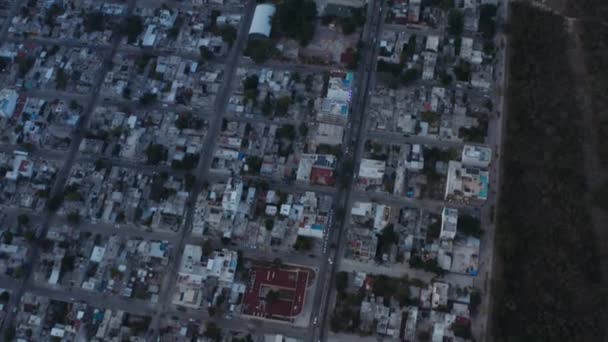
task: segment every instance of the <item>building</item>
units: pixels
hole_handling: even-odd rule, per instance
[[[454,239],[457,231],[458,215],[458,209],[446,208],[444,206],[442,213],[442,217],[440,235],[440,239],[447,239],[451,240]]]
[[[415,23],[419,22],[420,20],[421,4],[421,0],[410,0],[408,6],[408,22]]]
[[[378,160],[367,159],[363,158],[365,159],[361,159],[359,171],[358,175],[360,179],[361,178],[368,179],[372,181],[376,181],[381,182],[385,173],[386,166],[386,162]]]
[[[345,17],[350,17],[353,13],[353,9],[361,8],[368,2],[365,0],[328,0],[323,4],[318,4],[325,7],[320,10],[324,16],[332,16],[344,18]]]
[[[335,182],[334,173],[334,169],[336,162],[336,158],[332,155],[310,154],[302,154],[299,163],[296,175],[296,179],[299,181],[309,182],[310,184],[325,185],[333,185]]]
[[[477,168],[465,167],[461,162],[455,161],[449,161],[445,195],[445,200],[460,200],[464,201],[475,200],[479,200],[483,201],[487,200],[489,183],[489,172]]]
[[[414,171],[419,171],[423,170],[424,166],[424,157],[421,145],[419,144],[414,144],[411,148],[410,152],[407,158],[407,163],[406,165],[407,169]]]
[[[465,145],[462,152],[462,164],[466,166],[486,168],[491,164],[492,151],[490,148],[486,147],[469,145]]]
[[[336,146],[342,144],[344,132],[344,127],[337,125],[323,123],[319,123],[314,136],[314,140],[315,144],[323,144],[332,146]]]
[[[431,307],[436,310],[438,307],[447,307],[448,301],[448,296],[449,284],[440,282],[435,282],[432,286],[432,298]]]
[[[19,151],[15,151],[14,154],[13,164],[13,168],[11,171],[7,171],[5,175],[5,179],[16,181],[20,177],[27,178],[31,178],[33,174],[34,168],[34,163],[28,159],[28,153]]]
[[[352,95],[352,89],[354,77],[354,73],[350,72],[336,72],[331,75],[328,82],[328,87],[326,96],[322,100],[321,107],[317,114],[317,118],[319,121],[338,124],[346,124],[350,108],[350,103]]]
[[[18,98],[19,98],[18,94],[15,90],[11,89],[4,89],[0,91],[0,117],[9,118],[13,115],[16,107]]]
[[[271,4],[260,4],[256,6],[256,7],[252,21],[249,31],[249,35],[254,37],[265,38],[269,38],[271,31],[271,22],[276,10],[275,6]]]
[[[173,299],[173,304],[197,308],[200,306],[203,298],[202,290],[204,281],[210,278],[215,278],[218,282],[220,288],[230,289],[233,283],[236,270],[238,257],[236,252],[225,249],[219,251],[215,251],[205,260],[201,246],[187,244],[184,248],[177,281],[177,289]]]

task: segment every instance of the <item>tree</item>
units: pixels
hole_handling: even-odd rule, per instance
[[[80,222],[81,218],[79,213],[77,212],[72,212],[67,215],[67,221],[72,225],[78,225]]]
[[[214,56],[213,53],[207,46],[201,45],[199,48],[200,59],[203,61],[208,61],[212,59],[213,59]]]
[[[35,58],[31,57],[27,57],[18,59],[18,73],[19,77],[23,78],[31,69],[33,66],[36,60]]]
[[[230,25],[225,25],[220,27],[220,34],[221,36],[223,41],[230,45],[232,45],[235,40],[236,40],[237,36],[237,31],[235,27]]]
[[[4,340],[8,342],[8,341],[12,341],[15,339],[16,335],[16,329],[14,325],[11,325],[7,327],[4,333]]]
[[[289,96],[283,96],[277,100],[275,111],[276,116],[286,116],[287,114],[291,99]]]
[[[492,4],[482,4],[480,7],[480,15],[478,23],[478,31],[482,33],[483,37],[486,39],[492,39],[495,33],[495,29],[496,23],[495,19],[497,11],[497,6]]]
[[[298,236],[295,242],[293,248],[299,251],[307,251],[311,250],[313,243],[312,239],[310,237]]]
[[[259,174],[262,164],[262,159],[256,156],[250,156],[246,158],[247,169],[248,167],[247,173],[252,174]]]
[[[297,39],[301,46],[306,46],[313,38],[315,30],[315,19],[317,15],[317,11],[315,2],[310,0],[286,0],[278,5],[275,14],[272,19],[273,23],[273,28],[278,33],[292,39]]]
[[[252,59],[255,63],[260,64],[265,62],[277,54],[277,51],[273,41],[272,40],[256,39],[249,39],[244,54]]]
[[[74,270],[75,266],[75,257],[72,255],[66,255],[62,258],[61,265],[62,269],[67,270],[65,271],[70,272]]]
[[[272,231],[274,227],[274,220],[272,219],[266,219],[265,222],[265,227],[267,231]]]
[[[102,12],[97,11],[87,13],[84,17],[83,22],[84,31],[88,33],[93,32],[99,31],[103,31],[105,27],[106,18]]]
[[[163,145],[159,144],[151,144],[146,148],[147,163],[151,165],[157,165],[161,162],[166,160],[167,153],[166,149]]]
[[[222,332],[220,328],[213,322],[208,322],[205,329],[204,336],[208,338],[219,342],[221,340],[222,336]]]
[[[462,34],[464,26],[464,18],[463,14],[460,10],[454,9],[453,9],[449,11],[448,18],[448,32],[452,35],[456,36],[460,36]]]
[[[0,302],[5,303],[7,303],[9,301],[10,297],[10,293],[7,291],[3,291],[0,295]]]
[[[67,86],[68,82],[68,78],[63,68],[59,68],[58,67],[55,81],[56,85],[56,88],[61,90],[65,90]]]
[[[306,123],[302,122],[299,126],[299,132],[300,136],[305,137],[308,135],[308,127]]]
[[[59,195],[56,195],[54,196],[48,200],[47,204],[47,208],[51,211],[53,212],[57,210],[61,205],[63,201],[63,196]]]
[[[357,27],[357,26],[353,18],[349,17],[341,17],[339,21],[340,25],[342,29],[342,33],[345,35],[349,35],[355,32]]]
[[[267,304],[271,304],[274,303],[280,299],[280,293],[277,291],[273,290],[269,290],[266,295],[265,298],[265,300]]]
[[[208,239],[204,241],[202,247],[202,252],[203,256],[208,257],[213,251],[213,247],[211,241]]]
[[[137,15],[130,15],[129,17],[125,18],[121,25],[119,26],[119,30],[120,34],[127,36],[128,42],[129,44],[133,44],[136,40],[139,35],[143,32],[143,22],[141,17]]]
[[[471,67],[470,63],[466,62],[461,62],[455,67],[454,68],[454,73],[456,77],[459,81],[467,82],[471,80]]]
[[[11,231],[8,230],[4,232],[3,237],[3,243],[9,245],[11,244],[13,239],[13,235]]]
[[[274,110],[274,104],[270,96],[270,93],[267,93],[262,103],[261,107],[261,111],[264,116],[268,117],[272,116],[272,114]]]
[[[277,130],[276,135],[278,139],[286,139],[291,141],[295,140],[296,136],[296,130],[294,126],[290,124],[287,124],[283,125]]]
[[[256,75],[252,75],[247,77],[246,77],[244,81],[243,82],[243,86],[244,90],[256,89],[257,90],[259,82],[259,77]]]
[[[412,69],[407,69],[404,73],[402,77],[402,81],[405,85],[409,85],[413,82],[421,78],[421,74],[419,70],[415,68],[410,68]]]
[[[458,219],[457,226],[457,231],[466,235],[472,236],[478,238],[480,238],[483,233],[481,226],[480,220],[477,218],[470,215],[460,215]]]
[[[17,219],[19,226],[28,226],[30,221],[30,219],[28,215],[26,214],[20,214]]]
[[[147,92],[143,94],[139,101],[141,105],[146,106],[148,106],[153,104],[157,101],[158,95],[154,93],[148,92]]]
[[[336,273],[336,287],[337,291],[341,293],[345,291],[348,285],[348,273],[344,271],[343,271]]]

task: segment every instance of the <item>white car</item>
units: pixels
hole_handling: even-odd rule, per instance
[[[317,325],[318,322],[317,318],[319,318],[315,316],[313,320],[313,325]]]
[[[333,262],[332,258],[329,258],[328,261],[331,266],[333,263]]]

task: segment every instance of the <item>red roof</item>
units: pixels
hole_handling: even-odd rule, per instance
[[[333,170],[324,168],[319,168],[314,167],[311,169],[310,180],[311,184],[326,185],[330,185],[330,186],[335,184],[335,179],[333,175]]]
[[[305,269],[299,269],[289,270],[266,267],[253,267],[250,273],[250,282],[244,295],[243,304],[243,313],[247,315],[268,318],[281,319],[285,320],[298,315],[302,310],[304,303],[308,282],[310,278],[310,271]],[[279,298],[275,301],[271,303],[266,303],[265,296],[270,290],[279,292]]]

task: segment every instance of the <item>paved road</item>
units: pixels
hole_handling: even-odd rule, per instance
[[[253,15],[255,5],[255,1],[249,0],[245,8],[245,15],[240,25],[238,35],[229,54],[223,82],[217,94],[216,100],[215,111],[216,116],[212,118],[195,173],[196,181],[189,197],[185,215],[186,219],[181,231],[181,235],[176,249],[171,258],[172,262],[169,266],[163,287],[164,289],[161,293],[159,302],[161,306],[159,313],[155,314],[151,322],[151,326],[159,326],[160,312],[167,311],[171,304],[172,296],[176,285],[175,281],[181,259],[179,256],[187,241],[186,239],[189,233],[193,222],[194,208],[197,198],[202,189],[204,183],[207,179],[212,158],[209,157],[213,154],[213,149],[221,128],[222,118],[228,104],[234,76],[239,60],[244,49],[248,31]],[[158,331],[154,331],[152,335],[153,340],[158,339]]]
[[[445,148],[449,148],[460,149],[464,146],[464,142],[443,140],[420,136],[408,136],[398,133],[390,132],[372,131],[367,133],[367,138],[387,144],[419,144],[432,147]]]
[[[346,130],[343,154],[348,158],[352,158],[346,151],[352,151],[354,155],[353,161],[356,165],[362,157],[367,120],[366,102],[369,96],[375,68],[377,49],[375,38],[379,34],[386,10],[382,6],[383,0],[372,0],[368,5],[367,21],[362,33],[361,40],[365,47],[358,68],[356,78],[357,86],[353,96],[355,100],[352,106],[352,114],[349,118],[349,124],[351,128]],[[330,246],[335,244],[336,248],[330,248],[328,258],[323,264],[320,271],[319,286],[325,290],[316,296],[313,308],[319,308],[319,327],[313,327],[313,341],[319,340],[326,341],[328,332],[332,305],[332,297],[335,275],[340,263],[343,252],[347,217],[342,216],[336,219],[337,227],[329,231],[329,238]],[[340,211],[343,216],[347,210],[351,206],[353,199],[352,192],[355,180],[354,176],[355,172],[349,175],[349,186],[340,189],[337,197],[336,208],[345,209]]]
[[[473,321],[472,332],[478,341],[492,340],[491,321],[493,299],[492,294],[492,276],[495,259],[494,255],[495,239],[495,225],[492,216],[497,211],[501,180],[501,174],[503,133],[508,111],[505,97],[508,87],[508,36],[500,29],[496,39],[499,43],[495,46],[505,46],[497,54],[497,64],[498,76],[495,83],[494,103],[497,103],[498,116],[493,117],[489,126],[487,142],[489,146],[493,148],[495,158],[490,168],[491,182],[489,188],[490,197],[482,208],[481,223],[485,230],[480,246],[480,265],[479,274],[475,280],[475,287],[481,289],[482,299],[477,316]],[[499,24],[508,22],[509,0],[502,0],[497,14]]]

